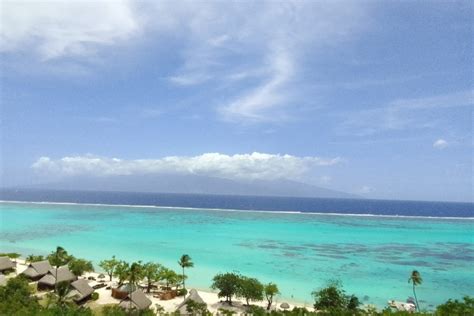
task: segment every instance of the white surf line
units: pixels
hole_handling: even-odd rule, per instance
[[[285,214],[311,215],[324,216],[360,217],[392,218],[403,219],[421,219],[444,220],[474,220],[474,217],[438,217],[434,216],[402,215],[391,215],[362,213],[344,213],[330,212],[326,213],[322,212],[287,211],[257,210],[229,209],[215,208],[180,207],[176,206],[141,205],[113,204],[89,203],[63,202],[33,201],[0,200],[1,204],[26,204],[49,205],[89,206],[108,207],[137,208],[163,209],[182,210],[210,211],[229,212],[256,213]]]

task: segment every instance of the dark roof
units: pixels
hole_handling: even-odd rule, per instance
[[[196,289],[191,289],[187,298],[177,307],[176,311],[179,311],[180,315],[185,315],[189,314],[186,307],[187,307],[187,305],[191,300],[197,303],[204,304],[206,304],[207,305],[204,300],[200,297]]]
[[[73,288],[68,294],[68,296],[73,298],[76,301],[80,301],[92,294],[95,290],[89,285],[87,280],[83,279],[79,279],[71,283],[71,287]]]
[[[10,260],[10,258],[5,256],[6,257],[0,257],[0,271],[11,269],[15,267],[15,263]]]
[[[76,280],[77,278],[69,269],[67,266],[63,266],[56,269],[56,268],[49,270],[49,272],[38,281],[38,283],[47,284],[45,285],[53,286],[57,283],[56,282],[71,281]],[[57,275],[57,281],[56,281],[56,277]],[[57,270],[57,274],[56,275],[56,270]]]
[[[52,269],[52,267],[48,260],[44,260],[42,261],[34,262],[29,264],[27,269],[21,273],[31,278],[35,278],[37,277],[47,275],[48,271]]]
[[[131,307],[132,309],[134,308],[140,310],[144,310],[149,308],[152,303],[152,301],[140,290],[135,290],[134,292],[129,295],[128,295],[127,299],[123,300],[119,305],[122,307],[127,309]]]

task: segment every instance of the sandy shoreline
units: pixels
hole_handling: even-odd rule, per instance
[[[245,310],[244,301],[239,299],[233,298],[233,306],[230,306],[224,303],[218,298],[217,293],[204,289],[196,288],[187,285],[188,290],[192,289],[196,289],[201,297],[207,304],[208,310],[213,313],[217,312],[220,308],[224,308],[238,312],[242,312]],[[169,300],[161,300],[153,296],[153,293],[145,293],[146,295],[152,302],[151,308],[156,310],[157,306],[161,306],[165,312],[174,312],[179,304],[183,302],[183,297],[179,297]],[[115,304],[119,304],[121,300],[111,297],[111,290],[104,287],[95,290],[99,295],[98,300],[94,301],[90,300],[85,305],[93,308],[102,305]],[[108,276],[103,280],[107,280],[104,282],[100,282],[98,277],[102,272],[89,272],[78,278],[83,279],[87,279],[91,277],[97,280],[88,280],[90,286],[104,283],[108,285],[117,283],[119,280],[114,277],[110,280]],[[288,303],[291,310],[295,307],[306,307],[309,311],[313,309],[311,305],[284,299],[278,296],[274,298],[272,309],[280,309],[280,304],[284,302]],[[23,272],[27,267],[24,259],[17,259],[16,273],[12,273],[7,277],[13,277]],[[258,302],[251,302],[252,305],[260,306],[266,309],[266,301],[262,301]]]

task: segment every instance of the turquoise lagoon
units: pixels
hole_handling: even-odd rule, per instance
[[[190,285],[203,289],[209,288],[213,275],[219,272],[235,271],[258,278],[262,281],[277,283],[282,293],[280,300],[292,300],[311,305],[311,292],[325,285],[329,279],[342,281],[346,292],[358,295],[362,302],[384,306],[389,299],[403,300],[412,295],[411,286],[407,281],[411,270],[416,269],[421,272],[424,281],[417,291],[421,306],[428,309],[451,298],[474,294],[473,262],[474,258],[473,221],[469,219],[406,218],[395,217],[306,214],[296,213],[235,211],[171,208],[22,203],[0,203],[0,251],[16,251],[24,254],[47,254],[58,245],[65,247],[72,254],[92,260],[95,264],[114,255],[128,261],[155,261],[179,271],[177,261],[179,255],[187,253],[194,259],[195,267],[188,270]]]

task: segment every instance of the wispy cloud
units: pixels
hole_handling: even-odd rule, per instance
[[[35,2],[13,1],[2,2],[2,8],[1,12],[2,24],[0,31],[0,46],[2,52],[9,52],[20,51],[24,52],[33,51],[43,59],[48,60],[65,56],[76,55],[87,55],[93,53],[99,46],[107,46],[128,39],[139,30],[138,20],[132,9],[130,0],[119,0],[113,2],[105,1],[94,3],[87,1],[59,1],[49,2],[39,1]]]
[[[152,174],[169,173],[192,174],[211,176],[233,179],[297,179],[313,168],[321,166],[334,166],[343,160],[338,157],[332,158],[310,157],[298,157],[290,155],[268,154],[255,152],[250,154],[242,154],[228,155],[217,153],[208,153],[193,157],[173,156],[156,159],[123,160],[123,159],[99,157],[89,155],[66,157],[55,160],[45,157],[41,157],[31,167],[40,172],[54,176],[66,176],[89,175],[96,176]]]
[[[425,118],[417,112],[424,111],[433,111],[450,108],[467,107],[471,107],[474,103],[471,90],[467,91],[462,91],[446,94],[427,97],[399,99],[393,101],[381,107],[346,113],[342,114],[345,118],[340,126],[341,131],[359,136],[365,136],[388,131],[412,129],[422,129],[434,127],[436,122]]]

